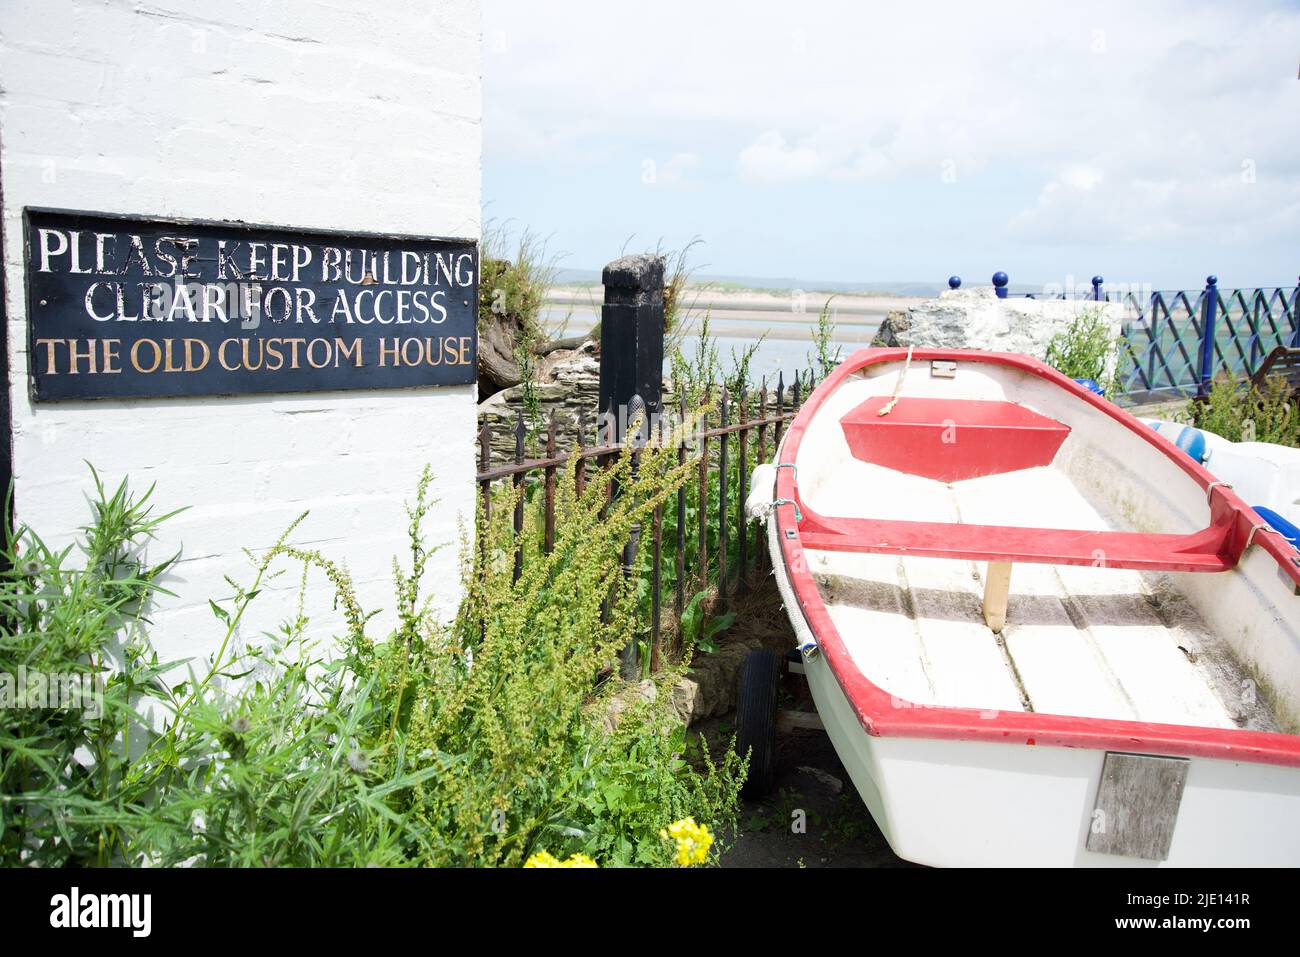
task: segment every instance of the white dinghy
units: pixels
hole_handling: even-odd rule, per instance
[[[1147,425],[1036,360],[1017,355],[917,348],[859,350],[812,393],[786,434],[775,461],[755,472],[755,496],[766,500],[770,554],[820,717],[854,783],[897,855],[930,865],[1300,865],[1300,555],[1221,482]]]

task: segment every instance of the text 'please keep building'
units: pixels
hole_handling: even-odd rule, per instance
[[[26,211],[26,256],[29,317],[29,369],[36,400],[285,392],[462,384],[475,381],[478,256],[475,242],[368,235],[352,236],[248,226],[238,223],[185,223],[30,209]]]

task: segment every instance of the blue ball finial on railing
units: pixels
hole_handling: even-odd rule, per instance
[[[995,288],[995,293],[998,298],[1006,298],[1007,294],[1007,285],[1009,281],[1008,275],[1002,271],[993,273],[992,282]]]
[[[1209,275],[1206,279],[1206,284],[1212,286],[1217,285],[1218,280],[1216,275]]]
[[[1104,278],[1100,275],[1095,275],[1091,281],[1093,288],[1093,298],[1095,302],[1102,298],[1101,288],[1104,282]]]
[[[959,276],[954,275],[949,277],[948,282],[949,288],[954,290],[959,288],[961,284],[961,280]]]

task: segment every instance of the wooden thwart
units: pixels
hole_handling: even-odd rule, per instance
[[[990,561],[987,566],[983,602],[983,614],[987,625],[995,633],[1000,633],[1005,627],[1012,562]]]

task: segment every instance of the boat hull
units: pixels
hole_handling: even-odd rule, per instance
[[[772,563],[818,711],[845,768],[896,854],[919,864],[954,866],[1300,866],[1300,742],[1295,735],[1300,589],[1295,553],[1223,485],[1152,431],[1025,357],[933,351],[917,359],[958,361],[967,380],[1003,402],[1025,400],[1071,424],[1074,434],[1052,473],[1007,468],[1011,481],[991,472],[982,447],[930,450],[933,463],[879,463],[875,447],[854,448],[852,428],[874,427],[857,409],[873,410],[894,380],[870,368],[903,356],[871,349],[852,358],[814,395],[786,434],[764,489]],[[1023,478],[1060,492],[1051,504],[1079,523],[1059,528],[1004,518],[1035,505],[1033,497],[1003,498],[1002,523],[916,523],[908,512],[960,496],[962,506],[983,505],[972,492]],[[967,579],[982,576],[984,562],[1016,562],[1020,594],[1009,630],[980,622]],[[1142,526],[1128,533],[1102,510],[1089,525],[1090,497],[1071,494],[1058,480],[1083,478],[1095,494],[1098,475],[1132,493],[1115,510]],[[896,430],[928,427],[924,403],[904,400]],[[1091,569],[1074,571],[1091,535],[1115,544]],[[1141,459],[1153,470],[1119,486],[1123,463]],[[939,394],[952,386],[922,377],[911,389]],[[1168,770],[1182,787],[1150,786]],[[1108,807],[1129,823],[1107,829]],[[990,428],[1012,419],[997,407]],[[881,495],[877,486],[892,482],[901,493]],[[1112,683],[1089,682],[1091,666]],[[831,411],[816,425],[819,406]]]
[[[1300,769],[1270,764],[1191,758],[1168,857],[1161,862],[1087,850],[1106,751],[1096,749],[1014,745],[990,742],[868,735],[823,655],[806,656],[803,669],[824,728],[857,791],[895,853],[903,859],[930,866],[1161,867],[1226,866],[1300,866]],[[784,567],[778,565],[775,572],[798,636],[812,636],[794,601]],[[775,522],[770,522],[769,541],[775,546]]]
[[[1300,776],[1294,769],[1257,763],[1191,758],[1168,858],[1161,862],[1089,851],[1086,845],[1101,778],[1104,752],[1089,749],[1015,746],[984,742],[870,736],[864,732],[824,660],[805,663],[805,670],[822,722],[857,790],[895,853],[906,860],[932,866],[1154,867],[1229,866],[1300,866]]]

